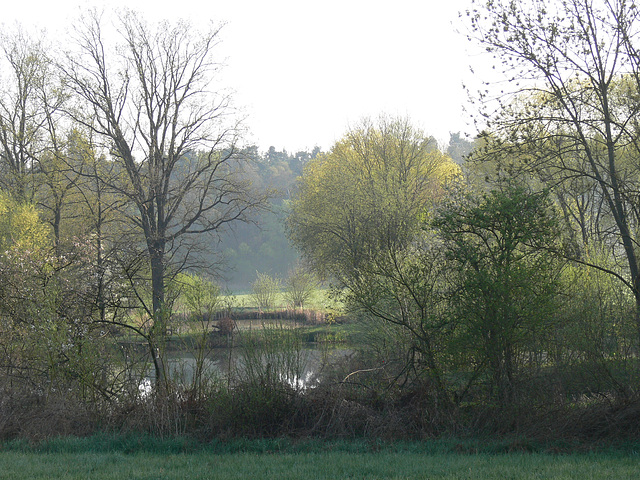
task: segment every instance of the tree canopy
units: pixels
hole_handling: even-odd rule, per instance
[[[374,259],[379,252],[391,249],[403,249],[412,241],[428,208],[441,194],[443,183],[459,174],[459,167],[437,148],[435,140],[412,126],[408,119],[382,117],[377,124],[368,120],[348,132],[328,153],[320,155],[308,164],[298,186],[298,192],[292,203],[288,224],[288,229],[291,240],[319,271],[337,278],[349,275]]]

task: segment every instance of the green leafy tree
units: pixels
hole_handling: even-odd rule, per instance
[[[14,386],[27,386],[31,389],[35,388],[44,394],[57,390],[72,391],[86,399],[108,398],[114,394],[115,382],[110,381],[110,363],[113,358],[105,347],[107,335],[102,324],[96,321],[95,266],[92,261],[94,247],[90,241],[76,241],[71,251],[63,252],[55,250],[48,226],[41,221],[34,207],[16,202],[4,193],[0,193],[0,324],[0,348],[3,353],[1,380],[9,379]]]
[[[442,303],[437,294],[439,264],[437,250],[432,249],[422,226],[429,211],[442,198],[444,184],[458,176],[460,169],[451,159],[439,151],[434,140],[412,126],[407,119],[382,117],[377,124],[365,120],[361,126],[350,131],[326,154],[322,154],[308,164],[300,183],[298,193],[292,202],[288,225],[290,238],[317,272],[332,281],[340,290],[350,310],[390,326],[403,337],[402,346],[391,354],[402,365],[387,376],[391,383],[404,374],[422,376],[425,372],[437,396],[447,391],[439,360],[443,343],[440,336],[445,327],[438,316]],[[372,369],[387,368],[388,357],[385,362],[373,359]]]
[[[559,293],[559,264],[551,252],[557,248],[559,227],[557,218],[546,193],[530,193],[523,187],[504,185],[502,190],[479,195],[465,194],[447,203],[432,222],[443,241],[450,268],[451,307],[456,319],[456,344],[469,355],[462,368],[477,367],[471,380],[488,375],[491,398],[503,404],[512,402],[518,389],[518,375],[535,356],[537,339],[544,338],[553,325],[554,311]]]
[[[290,214],[287,220],[289,237],[316,271],[346,286],[364,265],[374,260],[380,252],[405,248],[414,238],[426,209],[440,195],[443,184],[459,172],[459,168],[445,155],[438,150],[435,140],[412,126],[408,119],[381,117],[377,125],[365,119],[360,127],[350,130],[327,154],[322,154],[308,164],[299,184],[298,194],[292,202]]]
[[[215,314],[221,303],[219,286],[200,276],[196,275],[182,274],[178,279],[181,285],[181,296],[188,308],[190,323],[197,326],[194,330],[196,340],[193,351],[195,364],[192,381],[193,392],[196,396],[202,394],[205,381],[205,369],[207,356],[210,352],[209,339],[215,318]]]
[[[33,205],[17,202],[6,192],[0,191],[0,252],[13,248],[35,251],[46,249],[49,243],[49,235],[46,227],[40,220],[39,214]]]

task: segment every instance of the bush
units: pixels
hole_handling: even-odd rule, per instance
[[[235,322],[230,316],[226,316],[218,320],[217,324],[219,333],[227,336],[232,335],[233,331],[236,326]]]

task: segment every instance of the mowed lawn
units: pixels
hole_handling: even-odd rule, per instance
[[[426,454],[402,452],[357,453],[339,452],[299,453],[241,453],[215,454],[206,452],[179,454],[131,453],[45,453],[0,451],[0,479],[202,479],[465,479],[637,479],[640,475],[640,458],[636,455],[579,454],[561,455],[534,453],[483,454]]]

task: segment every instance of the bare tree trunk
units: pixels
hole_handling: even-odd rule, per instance
[[[153,242],[149,248],[152,286],[153,331],[153,340],[155,345],[155,349],[152,353],[155,369],[157,386],[163,389],[168,379],[164,361],[166,352],[167,332],[167,322],[169,313],[165,301],[165,277],[164,254],[164,246],[159,242]]]

